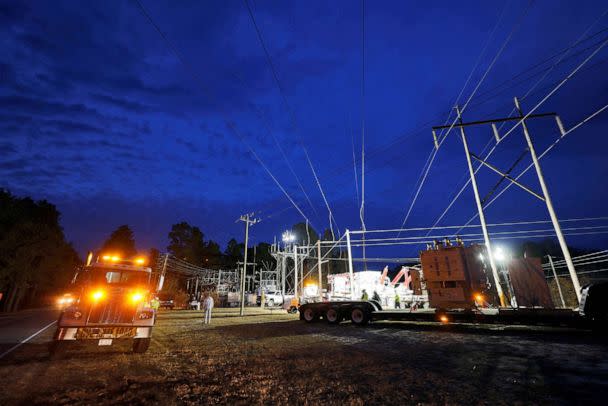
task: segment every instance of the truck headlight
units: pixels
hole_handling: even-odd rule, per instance
[[[130,300],[131,298],[132,303],[138,303],[140,302],[144,299],[144,295],[140,292],[136,292],[132,294],[131,295]]]

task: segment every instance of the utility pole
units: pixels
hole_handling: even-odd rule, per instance
[[[285,294],[286,282],[286,262],[287,258],[283,255],[281,258],[281,290],[282,296],[284,299]]]
[[[560,298],[562,305],[563,308],[566,308],[565,303],[558,276],[557,275],[551,255],[547,255],[547,256],[549,260],[550,264],[558,290]]]
[[[249,228],[250,224],[256,224],[261,221],[258,219],[252,218],[253,214],[246,214],[241,216],[237,221],[245,222],[245,247],[243,268],[241,274],[241,289],[240,316],[244,315],[245,288],[245,281],[247,262],[248,241],[249,235]]]
[[[545,183],[544,176],[539,163],[525,120],[523,119],[524,115],[520,107],[519,100],[515,97],[514,99],[515,105],[521,117],[522,127],[537,174],[538,179],[541,187],[546,205],[552,222],[569,271],[578,302],[580,303],[581,295],[581,288],[568,247],[565,240],[550,197],[548,189]]]
[[[322,268],[321,247],[321,242],[320,238],[317,242],[318,258],[317,264],[318,270],[318,290],[319,300],[323,302],[322,283]]]
[[[298,275],[298,253],[297,244],[294,243],[292,246],[294,257],[294,270],[295,278],[294,289],[294,293],[295,299],[299,299],[299,285],[298,280],[299,282]]]
[[[466,137],[464,127],[460,126],[460,131],[464,148],[471,180],[471,184],[474,192],[475,200],[477,206],[482,229],[491,269],[501,306],[506,308],[506,303],[503,291],[502,290],[498,273],[492,250],[482,205],[478,190],[477,184]],[[458,106],[456,107],[459,123],[462,124],[462,119],[460,110]]]
[[[351,300],[354,300],[354,274],[352,256],[352,251],[350,237],[350,232],[347,228],[345,232],[346,236],[347,244],[348,258],[349,278],[350,292]]]
[[[512,117],[508,117],[463,123],[460,110],[456,107],[458,115],[459,123],[450,125],[432,126],[432,132],[436,150],[442,141],[437,138],[436,130],[459,127],[465,151],[470,176],[483,233],[493,277],[502,306],[506,304],[490,243],[489,235],[483,210],[483,202],[480,198],[471,159],[472,158],[502,177],[500,181],[507,180],[546,204],[572,278],[574,287],[580,302],[580,285],[565,241],[551,202],[531,139],[516,97],[515,102],[519,115]],[[532,156],[542,190],[542,195],[525,186],[509,175],[510,171],[503,172],[480,157],[470,152],[463,127],[485,125],[491,126],[497,145],[505,138],[500,136],[496,124],[511,121],[521,121],[529,150]],[[526,116],[526,120],[551,117],[555,119],[562,136],[566,133],[559,117],[556,113],[542,113],[540,114],[530,114]]]

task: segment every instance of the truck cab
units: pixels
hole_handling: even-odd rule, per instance
[[[144,266],[144,260],[140,258],[135,260],[124,260],[116,256],[104,256],[96,262],[88,265],[78,272],[73,281],[71,291],[76,299],[62,311],[57,324],[58,326],[50,349],[52,354],[56,352],[63,341],[97,340],[99,345],[112,345],[113,340],[133,339],[133,352],[142,353],[148,349],[157,312],[151,306],[150,302],[155,292],[151,279],[152,272],[151,268]]]

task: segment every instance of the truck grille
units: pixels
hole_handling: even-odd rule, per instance
[[[119,289],[109,292],[107,301],[93,305],[91,308],[88,320],[88,324],[105,324],[128,323],[132,323],[135,313],[134,309],[131,307],[126,305],[123,291]]]

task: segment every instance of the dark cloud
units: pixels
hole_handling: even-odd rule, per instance
[[[73,121],[67,120],[46,120],[41,122],[54,129],[59,133],[67,134],[72,133],[86,133],[103,134],[108,132],[100,127],[95,126],[82,122]]]
[[[0,150],[1,152],[7,155],[16,153],[17,151],[17,149],[14,144],[13,144],[9,142],[0,142]]]
[[[352,142],[359,157],[361,127],[361,75],[360,10],[346,1],[257,2],[254,11],[284,93],[280,93],[242,1],[208,2],[142,2],[171,43],[167,44],[132,1],[114,0],[86,3],[58,0],[0,1],[0,33],[3,49],[0,71],[0,177],[6,186],[27,194],[52,197],[67,214],[69,231],[82,233],[82,207],[91,215],[91,227],[104,228],[94,236],[102,239],[108,231],[107,219],[117,215],[123,223],[132,220],[156,237],[165,234],[176,212],[186,207],[193,221],[216,222],[210,232],[224,232],[225,219],[268,206],[290,204],[249,151],[247,143],[311,218],[299,186],[268,132],[272,130],[318,210],[324,206],[299,144],[306,146],[330,201],[337,202],[335,211],[348,226],[359,224],[353,183]],[[431,144],[424,136],[404,138],[405,133],[441,112],[441,123],[468,74],[502,7],[490,2],[459,5],[456,20],[454,4],[440,1],[434,8],[402,1],[367,5],[365,116],[366,152],[389,145],[367,158],[368,215],[372,226],[399,224]],[[509,78],[512,74],[570,44],[605,7],[600,0],[591,0],[585,7],[565,2],[551,9],[551,20],[534,8],[479,91],[483,92]],[[460,180],[461,148],[451,137],[439,156],[419,199],[426,201],[412,212],[413,221],[443,210],[452,186]],[[550,100],[568,123],[575,123],[600,101],[608,86],[600,69],[583,71]],[[508,5],[499,32],[506,32],[520,10],[516,5]],[[566,141],[583,156],[587,144],[574,136]],[[600,155],[604,144],[585,132],[587,143],[595,139],[594,153]],[[560,79],[563,72],[556,68],[541,86]],[[263,223],[255,232],[271,233],[278,224]],[[483,117],[485,111],[470,106],[467,116]],[[573,201],[564,191],[557,191],[556,202]],[[596,133],[601,133],[604,113],[594,120]],[[505,103],[522,88],[504,90]],[[300,220],[293,209],[280,222]],[[224,123],[234,122],[246,144]],[[492,41],[482,62],[486,67],[494,48]],[[560,166],[547,162],[547,173],[560,172]],[[595,179],[587,178],[579,186],[590,188]],[[604,173],[589,162],[588,173]],[[487,106],[489,112],[499,108],[498,102]],[[571,88],[581,88],[580,93],[566,93]],[[131,195],[142,196],[139,201],[129,200]],[[172,50],[177,48],[185,65]],[[578,79],[587,74],[589,83]],[[140,209],[148,202],[153,209]],[[459,47],[452,45],[458,35]]]
[[[176,139],[176,143],[182,145],[186,147],[190,150],[194,152],[198,152],[200,149],[192,142],[183,138],[177,137]]]
[[[29,114],[33,116],[66,115],[76,115],[82,117],[98,117],[99,113],[94,109],[89,107],[82,103],[65,103],[55,100],[44,100],[39,98],[35,98],[22,95],[10,95],[6,96],[0,96],[0,109],[7,111],[11,111],[23,114]]]
[[[137,113],[145,113],[151,111],[152,109],[150,106],[134,101],[102,94],[93,94],[92,97],[96,100],[98,100],[112,106],[118,107],[125,110]]]
[[[17,158],[19,159],[14,159],[0,162],[0,169],[6,170],[19,169],[24,167],[28,164],[29,160],[22,158]]]

